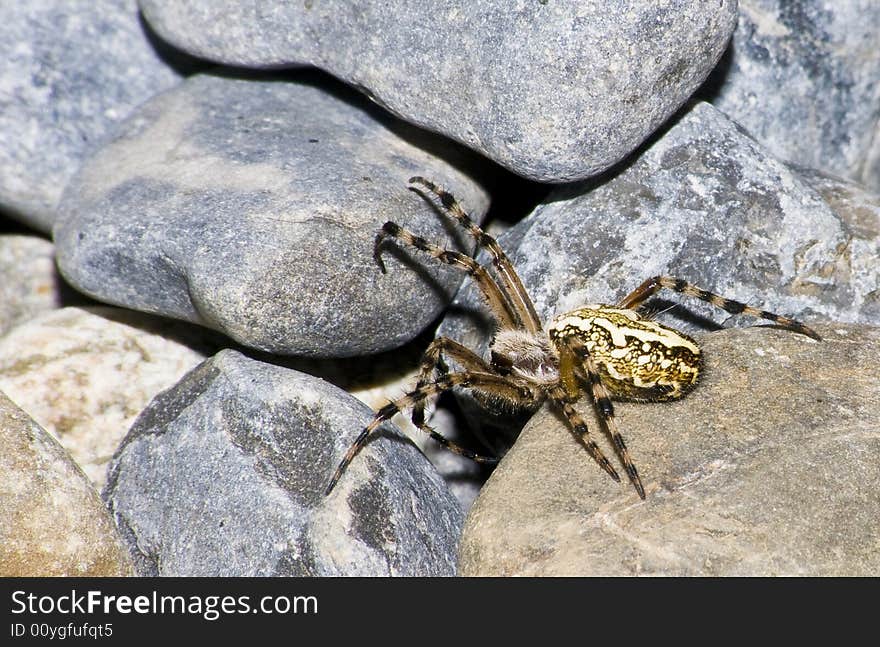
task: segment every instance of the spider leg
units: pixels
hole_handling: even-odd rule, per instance
[[[562,413],[570,425],[572,430],[585,446],[588,452],[615,481],[619,482],[620,478],[615,470],[596,443],[590,436],[587,424],[581,416],[567,400],[567,395],[562,387],[554,387],[549,392],[549,398]]]
[[[517,327],[517,318],[505,294],[486,270],[470,257],[465,254],[438,246],[390,221],[385,223],[376,238],[374,256],[384,274],[386,269],[380,255],[380,245],[385,239],[390,237],[426,253],[444,263],[465,270],[473,279],[483,294],[492,312],[501,326],[513,328]]]
[[[489,364],[473,351],[461,344],[447,337],[438,337],[432,341],[422,357],[418,381],[416,385],[416,391],[433,380],[436,374],[447,374],[447,369],[443,356],[452,359],[465,371],[480,373],[495,373]],[[414,425],[419,426],[424,423],[424,414],[425,400],[413,405],[411,418]]]
[[[582,367],[581,376],[590,387],[592,397],[595,407],[601,416],[610,434],[619,456],[633,485],[636,489],[641,499],[647,498],[636,467],[630,456],[622,436],[615,422],[614,409],[608,392],[602,380],[599,372],[585,344],[575,337],[568,337],[565,342],[568,351],[574,354],[579,361],[579,367]]]
[[[509,298],[524,327],[530,332],[537,332],[541,330],[541,323],[534,306],[511,262],[494,238],[479,227],[468,215],[453,195],[438,185],[420,176],[415,176],[409,179],[410,188],[423,194],[425,188],[436,196],[447,213],[452,217],[467,231],[480,247],[485,248],[492,257],[493,264],[501,280],[502,288]]]
[[[341,461],[334,473],[325,491],[325,496],[330,494],[345,470],[368,440],[370,435],[384,422],[403,410],[410,408],[430,397],[458,386],[475,389],[516,400],[529,398],[531,394],[524,387],[520,387],[502,376],[486,373],[460,372],[447,374],[439,377],[433,382],[424,385],[387,404],[377,411],[369,424],[362,430]],[[479,455],[448,440],[423,423],[418,427],[450,450],[478,462],[495,462],[494,458]]]
[[[743,314],[771,321],[782,327],[817,340],[821,342],[821,337],[814,331],[800,322],[780,315],[753,307],[745,304],[716,294],[698,287],[686,281],[668,276],[656,276],[646,280],[632,292],[621,300],[618,305],[622,308],[635,309],[648,298],[661,289],[666,288],[685,295],[699,299],[734,315]]]
[[[415,426],[421,430],[447,450],[480,464],[493,464],[499,462],[496,457],[480,455],[451,441],[435,430],[423,421]]]

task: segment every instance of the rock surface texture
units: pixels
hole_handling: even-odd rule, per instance
[[[786,331],[754,328],[701,335],[706,361],[704,380],[692,394],[672,403],[617,403],[617,420],[646,488],[647,500],[642,502],[630,484],[613,482],[596,464],[558,418],[544,410],[537,414],[490,478],[470,512],[462,538],[460,572],[464,575],[671,575],[684,576],[755,575],[880,575],[880,550],[875,537],[880,508],[880,328],[832,324],[817,327],[822,343]],[[577,406],[586,413],[591,407],[585,398]],[[613,456],[608,442],[602,449]]]
[[[720,294],[796,318],[876,322],[880,285],[880,200],[854,185],[785,165],[712,106],[699,102],[633,163],[602,184],[579,184],[552,193],[533,213],[500,238],[544,320],[588,303],[615,303],[649,277],[666,273]],[[733,316],[696,300],[661,292],[654,308],[658,320],[690,331],[711,329],[723,324],[750,325],[749,318]],[[440,331],[473,347],[487,346],[487,328],[478,313],[484,309],[471,283],[456,298],[457,306]],[[686,303],[686,310],[667,311],[673,303]]]
[[[38,314],[61,307],[63,302],[62,283],[55,266],[54,259],[55,250],[51,242],[41,237],[23,234],[0,235],[0,325],[0,335]]]
[[[0,41],[5,45],[0,64],[0,210],[43,232],[51,231],[56,206],[64,186],[91,151],[137,105],[159,91],[175,86],[182,76],[157,52],[140,22],[136,0],[69,0],[61,3],[50,0],[0,3]]]
[[[835,3],[818,0],[740,0],[738,25],[726,60],[711,77],[710,85],[717,88],[713,103],[781,158],[858,181],[880,193],[880,48],[877,43],[880,32],[880,4],[871,0],[856,0]]]
[[[304,81],[275,79],[253,80],[198,76],[143,106],[85,166],[71,183],[62,199],[54,232],[60,270],[80,290],[102,301],[194,322],[219,330],[244,345],[274,353],[336,357],[379,352],[410,340],[438,315],[463,277],[459,272],[437,267],[421,272],[404,271],[406,256],[386,255],[388,274],[383,275],[373,257],[375,236],[388,218],[440,239],[446,231],[432,204],[406,187],[410,176],[427,175],[441,183],[458,187],[463,200],[478,214],[485,211],[488,197],[478,185],[442,155],[461,161],[460,149],[381,116],[351,95],[338,96]]]
[[[357,87],[408,121],[458,140],[520,174],[538,181],[570,181],[599,173],[627,155],[682,104],[707,76],[724,50],[736,23],[736,3],[695,0],[615,0],[611,2],[446,0],[432,3],[408,0],[378,3],[324,2],[284,3],[267,10],[239,0],[214,1],[140,0],[146,19],[165,40],[194,55],[225,64],[261,67],[312,64]]]
[[[85,476],[53,438],[4,395],[0,394],[0,523],[0,577],[48,576],[128,576],[134,573],[131,560],[102,501]]]
[[[37,316],[0,338],[0,389],[61,443],[98,489],[104,485],[108,462],[134,419],[153,397],[179,380],[186,372],[204,359],[205,349],[195,327],[126,310],[96,306],[87,308],[64,308]]]
[[[455,571],[456,549],[463,516],[459,505],[427,461],[411,444],[388,433],[377,436],[355,459],[329,498],[323,492],[338,461],[370,417],[369,409],[329,383],[301,373],[252,360],[234,351],[223,351],[188,374],[177,386],[155,399],[137,420],[113,461],[104,495],[128,542],[140,573],[149,575],[270,576],[343,575],[452,575]]]
[[[877,332],[880,319],[880,5],[869,0],[439,0],[256,2],[252,0],[38,0],[0,5],[0,239],[0,574],[94,574],[282,576],[393,575],[516,574],[878,574]],[[422,357],[439,333],[486,357],[495,323],[472,283],[505,271],[475,223],[499,238],[544,321],[591,303],[617,303],[651,276],[664,275],[823,330],[823,342],[768,328],[683,293],[719,300],[676,282],[646,300],[641,314],[706,340],[706,377],[695,393],[674,404],[620,406],[620,423],[649,491],[644,504],[630,485],[614,485],[553,415],[488,411],[461,385],[446,393],[442,371],[486,370],[456,347]],[[329,497],[323,494],[341,458],[378,411],[382,420]],[[492,466],[445,450],[453,443],[503,462],[480,495]],[[648,335],[639,337],[641,363],[657,361]],[[436,385],[411,393],[432,369],[438,368]],[[467,511],[478,497],[461,552],[458,548]],[[103,508],[82,472],[102,488]],[[626,354],[616,327],[614,357]],[[552,359],[535,363],[552,377]]]

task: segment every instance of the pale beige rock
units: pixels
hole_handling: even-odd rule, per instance
[[[4,395],[0,394],[0,523],[0,576],[133,576],[133,567],[127,550],[120,540],[112,520],[99,496],[80,469],[72,462],[63,447]]]
[[[155,395],[176,383],[186,372],[204,359],[204,355],[180,340],[181,331],[188,330],[187,325],[111,307],[65,308],[43,314],[14,329],[0,339],[0,389],[37,422],[60,441],[98,489],[104,485],[106,465],[135,418]]]
[[[642,502],[629,482],[615,483],[598,467],[557,417],[544,409],[534,417],[484,487],[467,520],[460,548],[461,575],[880,575],[880,328],[833,324],[815,327],[825,340],[820,343],[789,332],[767,328],[734,329],[699,336],[706,358],[705,376],[695,392],[675,403],[617,403],[617,419],[647,490],[647,500]],[[595,437],[609,456],[615,455],[591,415]],[[589,402],[581,399],[579,410],[589,412]]]

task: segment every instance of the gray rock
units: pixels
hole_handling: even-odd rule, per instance
[[[863,192],[849,206],[846,201],[825,199],[835,189],[856,196],[854,187],[826,177],[824,190],[814,172],[805,175],[775,158],[714,107],[700,102],[628,167],[604,183],[575,185],[553,192],[530,216],[500,238],[544,320],[587,303],[615,303],[652,275],[669,274],[687,280],[714,292],[783,314],[808,320],[874,321],[880,271],[878,253],[880,201]],[[656,319],[688,331],[710,330],[724,324],[747,326],[754,320],[733,316],[696,300],[661,292],[653,303]],[[439,331],[475,347],[486,347],[489,329],[479,326],[482,307],[470,282],[457,295],[456,306]],[[665,311],[674,302],[684,306]]]
[[[843,182],[790,167],[773,156],[710,104],[699,103],[621,172],[603,182],[572,185],[552,192],[536,210],[500,238],[544,320],[589,303],[616,303],[646,279],[662,273],[682,278],[722,295],[804,321],[825,320],[877,322],[880,275],[880,199]],[[657,320],[690,333],[726,326],[750,326],[754,319],[737,317],[699,301],[663,290],[645,305]],[[485,354],[493,327],[472,284],[466,282],[438,332]],[[466,396],[459,398],[481,442],[497,454],[503,453],[521,427],[522,417],[489,415]]]
[[[289,358],[282,360],[285,366],[325,379],[375,410],[411,391],[417,383],[422,356],[432,337],[432,331],[403,346],[381,354],[336,360]],[[465,512],[473,502],[485,478],[482,468],[472,461],[446,450],[411,422],[411,412],[407,410],[396,414],[389,420],[421,450],[443,478]],[[463,422],[455,407],[455,403],[447,400],[427,402],[426,419],[431,427],[445,437],[454,441],[459,437],[459,430]]]
[[[410,253],[385,253],[389,272],[383,276],[373,258],[374,238],[385,220],[392,219],[438,241],[448,238],[446,224],[429,202],[406,188],[412,175],[427,175],[458,190],[462,201],[479,217],[487,207],[487,194],[458,167],[469,157],[464,150],[381,115],[334,85],[322,90],[311,77],[253,80],[197,76],[144,105],[82,169],[64,193],[54,233],[60,270],[75,287],[102,301],[199,323],[220,331],[245,345],[274,353],[338,357],[370,353],[395,347],[412,338],[438,315],[463,277],[461,272],[446,267],[413,272]]]
[[[543,409],[531,421],[485,485],[466,522],[461,541],[460,575],[592,576],[623,575],[726,576],[813,575],[880,576],[880,550],[876,532],[880,509],[880,328],[836,323],[817,325],[822,343],[779,329],[726,330],[698,337],[705,352],[705,376],[693,394],[671,403],[617,403],[617,420],[646,488],[647,499],[643,502],[628,483],[614,483],[594,462],[556,416]],[[594,434],[609,458],[615,454],[603,434]],[[586,415],[592,408],[586,397],[576,405]]]
[[[415,339],[400,347],[386,352],[367,356],[335,359],[322,359],[291,357],[275,357],[271,360],[292,369],[319,377],[342,389],[375,411],[412,390],[417,383],[423,354],[433,338],[433,330],[429,329]],[[394,415],[389,421],[421,450],[443,478],[465,513],[469,508],[486,478],[481,466],[468,459],[444,449],[412,423],[410,409]],[[431,427],[450,440],[458,439],[464,423],[452,398],[426,402],[426,419]]]
[[[174,575],[452,575],[463,514],[438,475],[415,447],[390,434],[377,436],[355,459],[329,498],[322,493],[338,461],[371,416],[368,408],[322,380],[295,371],[249,359],[227,349],[196,368],[175,387],[156,398],[135,423],[115,458],[104,494],[143,574]]]
[[[871,0],[832,3],[816,0],[741,0],[738,24],[726,65],[721,65],[709,80],[717,94],[712,100],[716,106],[750,131],[753,136],[779,157],[859,181],[880,192],[880,164],[876,149],[880,127],[880,4]]]
[[[191,54],[228,64],[262,67],[313,64],[360,88],[391,111],[416,124],[463,142],[516,172],[534,180],[556,182],[583,178],[604,170],[626,156],[682,104],[708,74],[724,51],[736,21],[736,2],[689,0],[620,0],[598,3],[448,0],[437,4],[410,0],[376,3],[325,2],[283,3],[265,11],[239,0],[182,3],[171,0],[140,0],[145,17],[163,38]]]
[[[880,322],[880,285],[877,280],[877,264],[880,257],[880,194],[869,192],[860,184],[822,173],[814,169],[797,168],[799,175],[812,189],[816,191],[841,220],[850,238],[846,253],[856,294],[859,295],[858,314],[860,320],[870,322]]]
[[[136,417],[156,394],[176,383],[185,373],[203,360],[208,352],[198,333],[205,330],[183,323],[110,307],[68,307],[41,314],[0,337],[0,389],[47,431],[55,436],[99,490],[104,484],[108,462]]]
[[[61,3],[50,0],[35,0],[28,2],[0,2],[0,41],[5,45],[0,64],[0,210],[43,232],[51,232],[55,208],[64,186],[93,147],[136,106],[158,92],[178,84],[181,75],[160,57],[142,28],[135,0],[71,0]]]
[[[0,524],[0,577],[106,576],[128,576],[134,574],[132,562],[107,510],[94,488],[56,440],[0,392]]]
[[[53,244],[44,238],[25,234],[0,234],[0,336],[17,325],[43,312],[50,311],[61,307],[63,300],[62,282],[55,267]]]

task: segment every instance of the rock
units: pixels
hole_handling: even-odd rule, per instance
[[[795,318],[875,322],[880,276],[880,199],[846,184],[793,168],[776,159],[715,108],[700,102],[628,167],[602,184],[578,184],[551,193],[540,207],[500,239],[544,319],[589,303],[615,303],[649,277],[663,273],[682,278],[720,294]],[[710,330],[724,324],[749,326],[754,320],[733,316],[697,300],[661,292],[651,308],[657,320],[691,331]],[[489,336],[476,311],[484,311],[470,282],[458,294],[453,314],[439,330],[473,348],[486,348]],[[664,310],[673,303],[681,303],[686,309]],[[853,196],[849,200],[832,197],[836,194]]]
[[[860,184],[825,174],[814,169],[796,168],[799,174],[812,190],[816,191],[841,220],[850,238],[847,262],[851,269],[851,277],[854,293],[859,296],[859,320],[880,323],[880,285],[877,280],[877,260],[880,256],[880,195],[868,191]]]
[[[0,335],[40,313],[60,308],[63,301],[63,286],[54,264],[54,247],[51,242],[41,237],[23,234],[0,235],[0,312]]]
[[[740,0],[739,21],[727,59],[710,77],[709,85],[715,93],[712,102],[746,129],[778,157],[858,181],[880,193],[880,159],[876,143],[880,129],[880,48],[877,43],[880,30],[880,5],[870,0],[836,3],[813,0]]]
[[[339,460],[372,415],[368,408],[319,378],[247,358],[236,351],[224,350],[192,371],[177,385],[156,398],[138,418],[113,461],[104,495],[133,553],[139,572],[148,575],[304,576],[309,575],[454,575],[457,542],[463,517],[455,499],[416,448],[389,435],[378,435],[354,460],[329,498],[322,494]]]
[[[0,577],[86,576],[93,577],[133,575],[133,568],[125,546],[120,540],[112,521],[96,491],[58,443],[4,395],[0,394],[0,530]]]
[[[80,164],[104,136],[136,106],[159,91],[175,86],[182,77],[152,46],[140,20],[135,0],[72,0],[61,3],[50,0],[35,0],[28,2],[5,2],[0,5],[0,39],[5,45],[0,67],[0,184],[0,210],[41,231],[50,232],[61,191]]]
[[[764,329],[728,330],[699,336],[705,351],[705,377],[694,393],[672,403],[616,403],[617,421],[646,488],[647,498],[643,503],[629,483],[614,483],[593,461],[560,420],[545,409],[535,416],[490,478],[467,519],[461,542],[460,575],[590,576],[627,575],[710,576],[877,576],[880,572],[880,549],[876,541],[880,480],[880,328],[845,324],[817,325],[822,343],[782,330]],[[619,464],[603,434],[594,434],[615,466]],[[586,414],[592,405],[584,398],[576,406]]]
[[[433,330],[430,335],[424,334],[406,345],[392,351],[366,357],[331,360],[290,358],[283,362],[285,366],[322,378],[347,392],[375,411],[391,401],[399,398],[414,388],[418,380],[421,359],[427,346],[433,338]],[[476,496],[485,479],[482,468],[471,460],[448,451],[415,426],[411,420],[411,411],[407,410],[392,417],[390,421],[422,451],[443,479],[466,513]],[[446,438],[455,441],[459,436],[459,430],[463,422],[451,398],[445,398],[435,402],[430,400],[426,407],[426,419],[430,426]]]
[[[656,142],[617,174],[601,182],[582,183],[555,190],[526,218],[498,239],[511,258],[544,321],[589,303],[616,303],[650,276],[668,273],[725,296],[804,321],[833,320],[879,323],[880,271],[880,200],[855,186],[780,162],[713,106],[698,102]],[[656,320],[691,333],[716,329],[722,326],[751,326],[755,321],[748,317],[736,317],[703,302],[664,290],[648,301],[645,308]],[[465,283],[438,331],[485,355],[493,328],[481,299],[470,282]],[[474,442],[501,456],[515,438],[524,421],[521,416],[489,414],[465,393],[458,396],[476,436]]]
[[[326,2],[286,3],[266,12],[255,10],[252,3],[238,1],[181,3],[167,0],[140,0],[145,17],[163,39],[192,54],[226,64],[260,67],[312,64],[357,87],[405,120],[461,141],[521,175],[543,182],[571,181],[598,173],[627,156],[689,97],[718,61],[736,24],[736,3],[692,0],[621,0],[599,3],[445,1],[441,4],[406,1],[375,3]]]
[[[389,273],[382,275],[373,257],[375,237],[385,220],[392,219],[438,241],[447,239],[447,225],[428,201],[406,188],[409,177],[420,174],[457,188],[461,200],[479,217],[487,207],[487,194],[457,166],[466,160],[458,148],[378,115],[339,88],[321,89],[313,76],[252,80],[198,76],[143,106],[83,168],[64,193],[54,233],[61,272],[75,287],[102,301],[199,323],[223,332],[244,345],[274,353],[334,357],[368,354],[398,346],[414,337],[438,315],[463,277],[461,272],[438,264],[413,272],[411,254],[390,249],[384,255]]]
[[[16,328],[0,339],[0,389],[45,429],[57,438],[99,490],[104,484],[108,462],[135,418],[155,395],[174,384],[188,371],[204,359],[208,348],[194,328],[184,324],[110,307],[68,308],[43,314]]]

